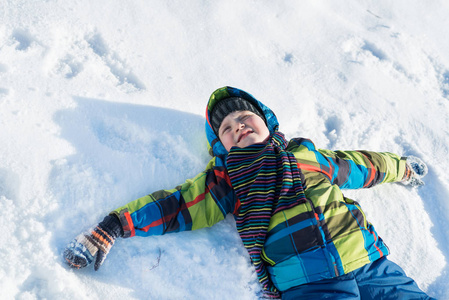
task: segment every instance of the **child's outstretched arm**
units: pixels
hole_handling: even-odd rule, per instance
[[[318,151],[328,163],[332,182],[339,185],[342,188],[347,188],[354,189],[371,187],[378,184],[389,182],[400,182],[414,186],[419,186],[424,184],[421,178],[427,174],[427,166],[418,158],[413,156],[405,157],[401,157],[395,154],[386,152],[358,151],[333,151],[320,149]]]
[[[227,214],[235,211],[237,206],[235,193],[231,186],[230,180],[225,168],[211,168],[171,190],[161,190],[133,201],[115,210],[110,213],[119,217],[124,230],[124,237],[140,236],[161,235],[168,233],[190,230],[194,230],[211,226],[224,219]]]
[[[66,248],[64,252],[64,257],[70,266],[76,268],[82,268],[92,263],[96,254],[95,271],[99,268],[117,237],[124,237],[157,235],[209,227],[224,219],[226,215],[238,210],[238,203],[225,168],[216,166],[213,158],[202,173],[171,190],[161,190],[133,201],[115,210],[93,229],[76,237]]]
[[[386,152],[358,151],[334,151],[318,149],[318,155],[322,156],[321,160],[327,162],[329,169],[329,178],[333,184],[337,184],[341,188],[355,189],[362,188],[368,188],[380,184],[390,182],[401,182],[404,176],[406,168],[406,157],[401,157],[395,154]]]
[[[299,165],[307,177],[309,182],[319,181],[322,177],[313,174],[323,174],[333,184],[335,184],[342,188],[354,189],[371,187],[378,184],[390,182],[398,182],[409,183],[413,186],[420,185],[417,183],[423,183],[421,179],[427,172],[427,168],[421,160],[410,157],[401,157],[395,154],[386,152],[358,151],[335,151],[320,149],[316,149],[314,144],[310,140],[304,139],[295,139],[295,150]]]

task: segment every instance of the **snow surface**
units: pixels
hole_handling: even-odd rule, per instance
[[[422,188],[414,189],[398,184],[388,184],[368,190],[347,191],[346,195],[358,200],[392,252],[390,259],[402,266],[430,296],[449,300],[449,175],[447,171],[449,143],[449,5],[447,1],[389,0],[373,1],[251,1],[231,0],[209,1],[133,1],[51,0],[43,1],[3,0],[0,11],[0,237],[0,299],[256,299],[260,288],[230,217],[211,228],[159,237],[119,239],[98,273],[91,267],[81,270],[70,270],[63,262],[61,254],[66,244],[79,233],[100,221],[110,211],[134,199],[161,188],[171,188],[202,171],[209,159],[206,149],[203,112],[210,92],[228,84],[248,91],[275,111],[287,137],[303,136],[312,139],[318,147],[332,149],[364,149],[418,156],[428,164],[429,173]]]

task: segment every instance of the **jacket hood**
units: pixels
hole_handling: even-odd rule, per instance
[[[244,91],[233,87],[226,86],[218,89],[213,92],[209,99],[206,110],[206,134],[208,142],[208,151],[211,156],[224,157],[229,153],[224,147],[218,137],[215,133],[211,125],[210,120],[210,115],[215,105],[221,101],[228,98],[233,97],[239,97],[244,99],[250,102],[258,108],[259,108],[264,115],[266,120],[267,126],[271,135],[278,130],[278,121],[275,115],[272,110],[256,99],[251,95]]]

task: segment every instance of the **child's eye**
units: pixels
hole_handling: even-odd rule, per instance
[[[229,126],[225,127],[222,131],[222,135],[223,134],[229,130],[231,128]]]

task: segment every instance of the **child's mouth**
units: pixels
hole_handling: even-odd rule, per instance
[[[242,133],[238,139],[237,143],[238,143],[243,139],[245,138],[250,134],[254,132],[250,130],[244,133]]]

